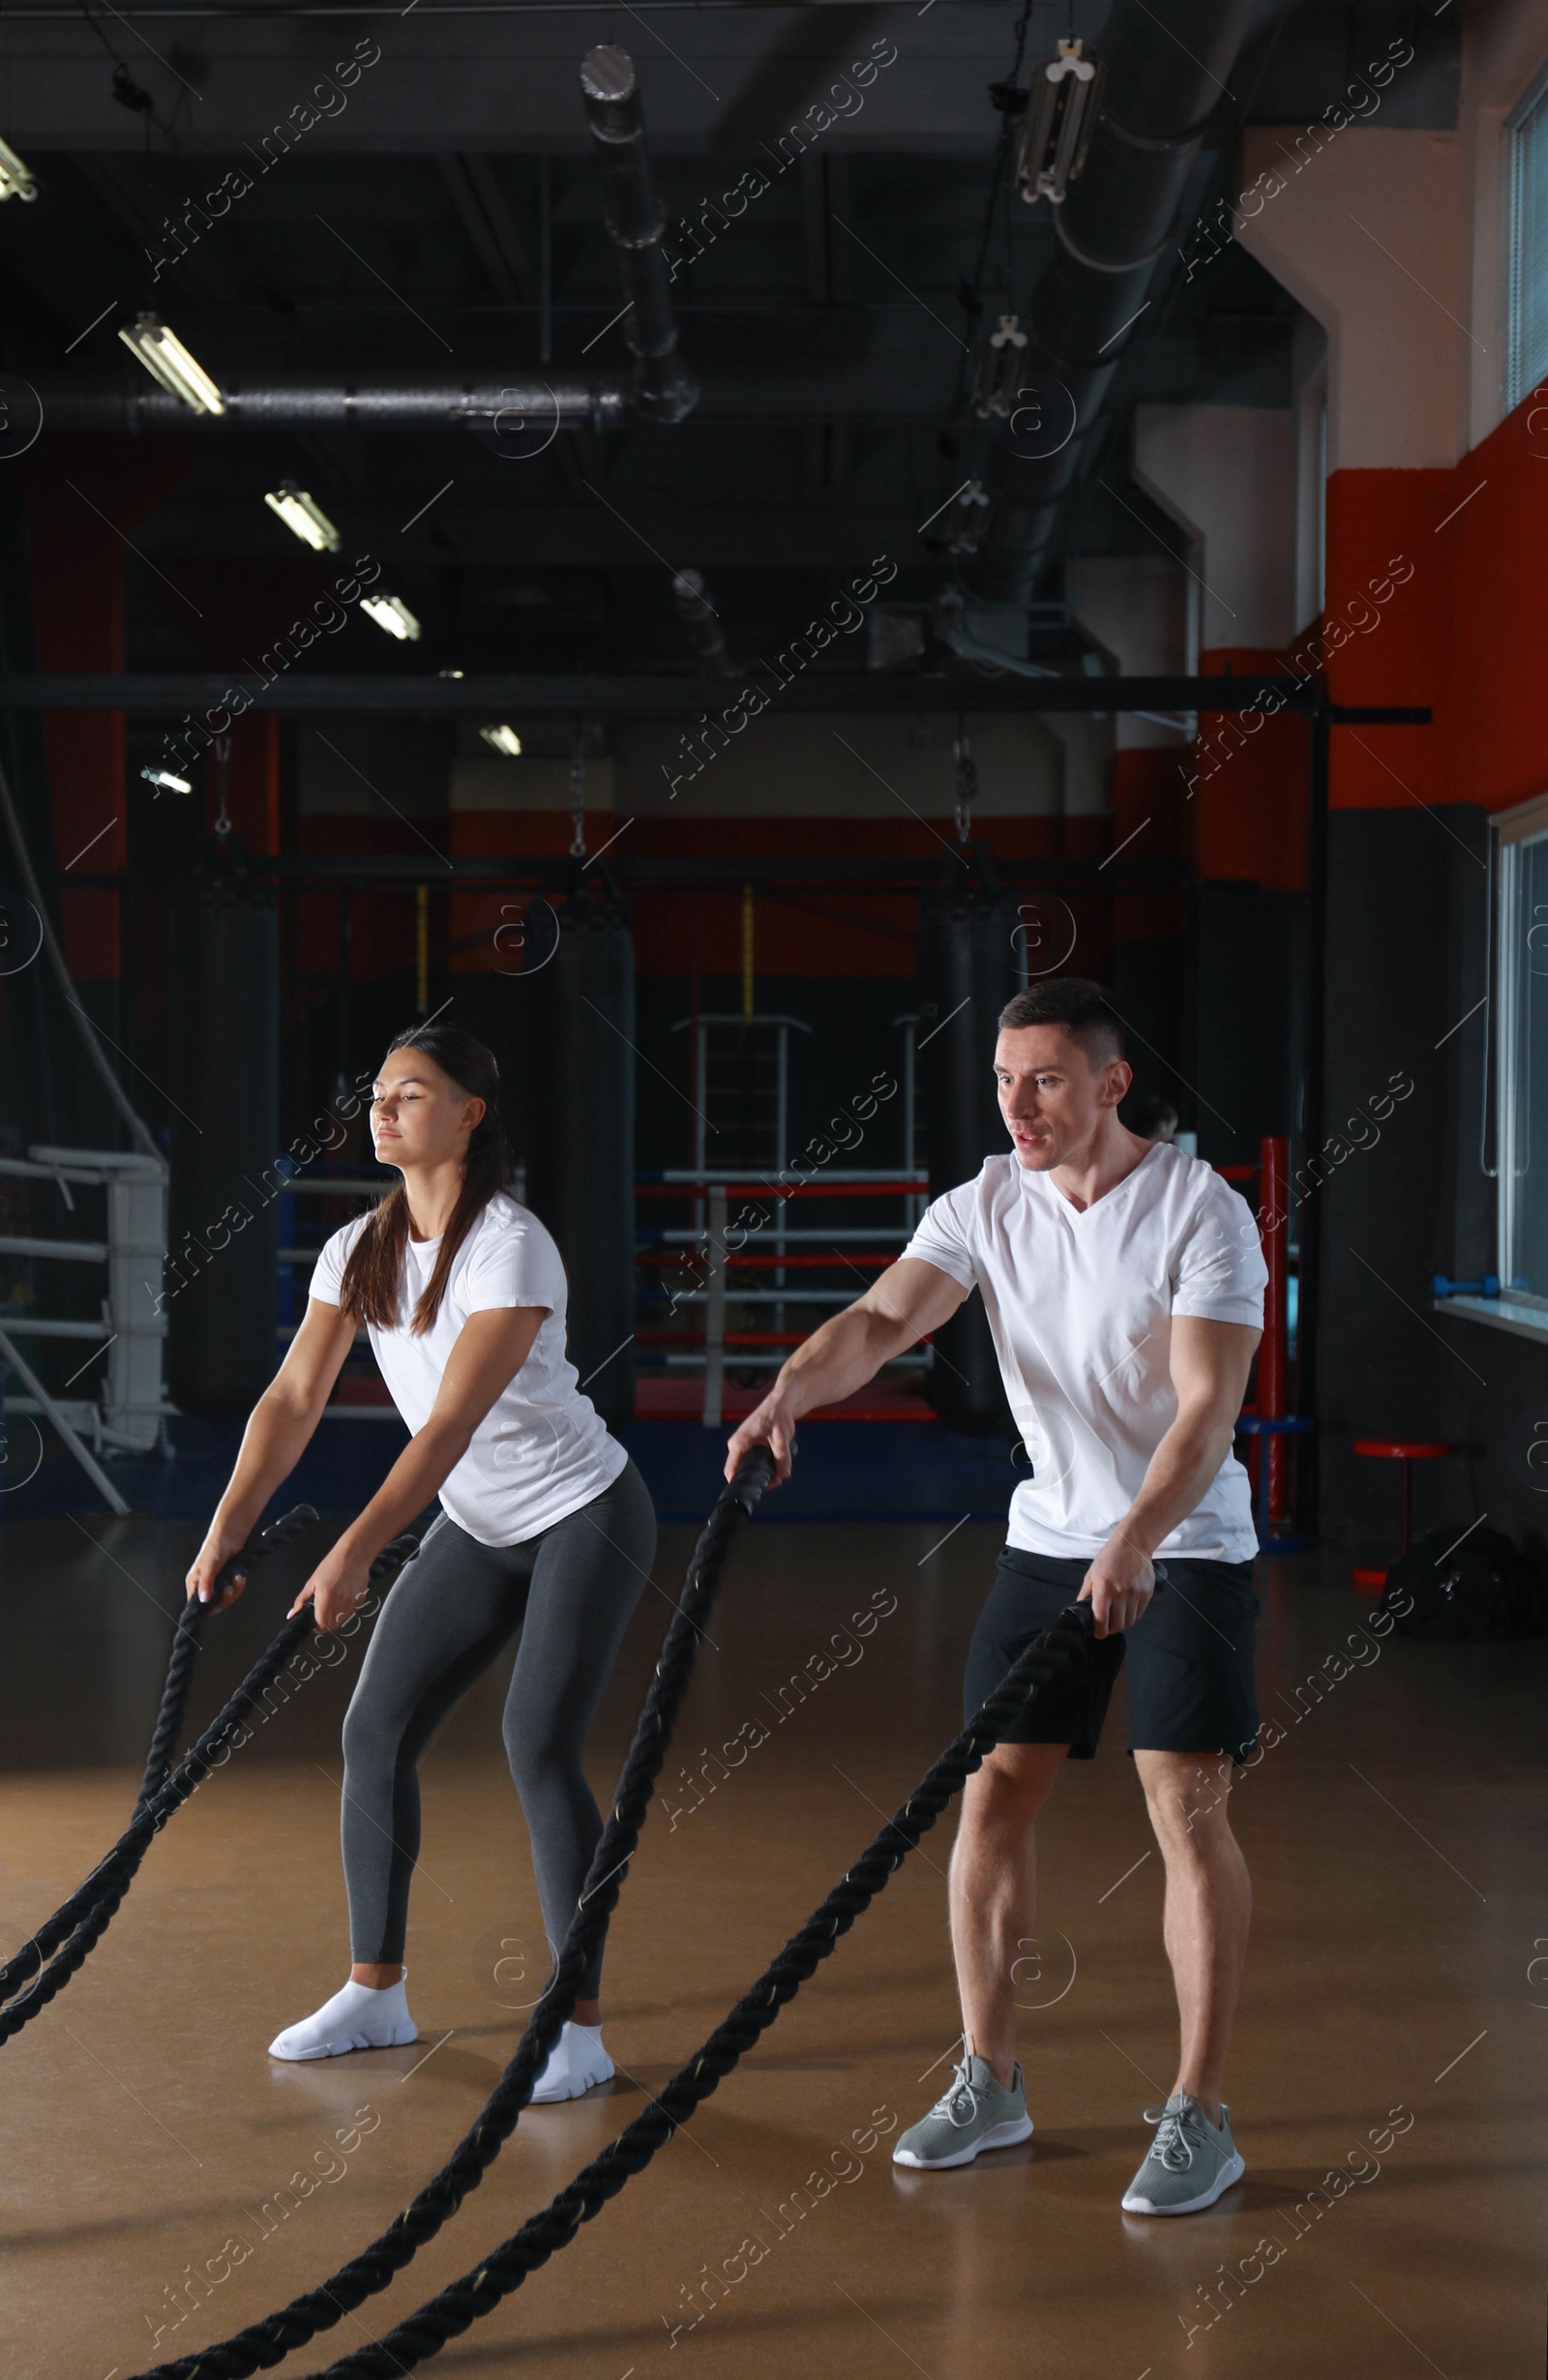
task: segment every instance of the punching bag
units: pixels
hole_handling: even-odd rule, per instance
[[[521,972],[514,978],[525,1109],[526,1203],[552,1233],[568,1277],[568,1352],[581,1386],[610,1429],[626,1426],[634,1414],[636,1301],[634,1192],[635,967],[627,907],[606,870],[572,866],[564,893],[533,900],[524,913]]]
[[[174,896],[169,917],[171,1006],[169,1052],[173,1109],[169,1156],[168,1248],[165,1281],[168,1388],[171,1398],[187,1414],[217,1418],[246,1415],[277,1372],[278,1201],[265,1193],[265,1175],[274,1166],[279,1135],[278,927],[272,896],[244,868],[238,853],[195,867]]]
[[[981,846],[962,846],[966,867],[953,860],[937,890],[921,896],[918,936],[920,1008],[917,1085],[924,1121],[932,1200],[976,1176],[987,1155],[1006,1152],[1012,1145],[997,1105],[993,1066],[999,1010],[1023,983],[1017,901],[999,887]],[[946,1427],[968,1435],[1016,1435],[981,1297],[975,1292],[933,1336],[937,1357],[926,1376],[926,1397]]]

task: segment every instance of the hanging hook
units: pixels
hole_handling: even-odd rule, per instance
[[[214,828],[215,834],[223,841],[232,831],[228,809],[228,764],[230,749],[230,735],[226,733],[214,738],[214,750],[217,763],[218,814]]]
[[[971,827],[970,806],[978,793],[978,774],[970,750],[964,714],[959,711],[957,735],[954,745],[954,758],[956,762],[955,823],[959,844],[969,842]]]
[[[577,715],[570,771],[570,787],[573,831],[569,856],[581,859],[585,855],[584,819],[584,745],[582,720]]]

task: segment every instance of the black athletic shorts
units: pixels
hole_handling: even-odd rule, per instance
[[[1068,1743],[1074,1759],[1092,1759],[1118,1669],[1127,1657],[1130,1699],[1129,1750],[1227,1753],[1239,1764],[1255,1747],[1260,1726],[1254,1684],[1254,1635],[1258,1606],[1252,1562],[1165,1557],[1155,1562],[1158,1591],[1134,1627],[1088,1644],[1084,1664],[1052,1682],[999,1739],[1008,1742]],[[977,1711],[1026,1647],[1079,1592],[1090,1564],[1081,1560],[1048,1557],[1006,1546],[970,1644],[964,1683],[965,1724]]]

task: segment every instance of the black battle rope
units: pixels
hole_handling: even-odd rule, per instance
[[[308,2380],[395,2380],[494,2308],[644,2167],[767,2028],[878,1892],[1033,1693],[1080,1657],[1092,1630],[1089,1605],[1075,1602],[1022,1653],[1002,1683],[736,2007],[647,2108],[540,2212],[459,2280],[438,2293],[381,2339],[351,2353]],[[548,2000],[557,1998],[587,1903],[605,1898],[613,1879],[587,1886],[551,1980],[521,2044],[481,2116],[453,2157],[381,2238],[313,2292],[223,2342],[134,2376],[134,2380],[243,2380],[257,2367],[274,2364],[388,2283],[410,2258],[407,2229],[434,2228],[461,2203],[461,2176],[471,2154],[481,2168],[493,2160],[529,2095],[534,2060],[522,2058]],[[633,1758],[620,1784],[619,1812]],[[604,1865],[601,1845],[591,1874]]]
[[[889,1880],[1033,1693],[1078,1658],[1091,1635],[1090,1606],[1072,1602],[1030,1645],[989,1699],[799,1930],[792,1935],[751,1989],[645,2109],[542,2209],[470,2271],[418,2308],[382,2338],[351,2353],[307,2380],[396,2380],[495,2307],[643,2169],[769,2027]],[[189,2369],[223,2373],[227,2366],[192,2358]]]
[[[214,2380],[214,2375],[244,2376],[272,2365],[391,2282],[456,2212],[499,2155],[530,2098],[532,2087],[578,1999],[593,1952],[604,1941],[625,1870],[639,1841],[731,1543],[772,1478],[773,1460],[766,1446],[752,1448],[718,1500],[697,1542],[604,1829],[551,1978],[483,2111],[441,2168],[381,2235],[316,2288],[225,2340],[159,2365],[136,2380]]]
[[[152,1799],[164,1783],[183,1722],[207,1605],[189,1599],[179,1617],[159,1712],[131,1825],[140,1820]],[[35,1932],[13,1958],[0,1967],[0,2003],[11,1998],[69,1935],[79,1917],[92,1881],[90,1877]],[[248,1570],[282,1548],[318,1518],[314,1509],[303,1503],[282,1517],[223,1564],[214,1584],[223,1586],[237,1569]]]
[[[137,1817],[167,1776],[181,1733],[196,1656],[200,1649],[203,1621],[212,1605],[189,1596],[185,1601],[174,1637],[160,1711],[145,1763],[143,1778],[133,1815]],[[316,1521],[318,1515],[312,1506],[301,1503],[265,1530],[252,1548],[245,1547],[222,1565],[212,1585],[212,1593],[225,1585],[237,1570],[250,1571],[254,1563],[283,1549],[294,1537]],[[10,1996],[0,1988],[0,1999]]]
[[[121,1904],[155,1834],[193,1794],[315,1622],[311,1609],[304,1609],[287,1620],[221,1711],[173,1771],[136,1810],[119,1840],[71,1896],[0,1971],[0,1996],[10,1996],[32,1974],[38,1978],[0,2016],[0,2045],[7,2041],[46,2006],[84,1962]],[[418,1540],[406,1534],[395,1540],[369,1565],[372,1581],[378,1581],[404,1564],[418,1551]]]

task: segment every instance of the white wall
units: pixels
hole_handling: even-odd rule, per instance
[[[1464,450],[1467,432],[1463,351],[1473,337],[1464,324],[1466,244],[1461,232],[1462,141],[1457,133],[1382,128],[1375,123],[1337,134],[1320,152],[1299,160],[1286,149],[1278,127],[1251,127],[1242,141],[1242,188],[1270,172],[1281,184],[1256,216],[1240,218],[1236,237],[1323,325],[1328,337],[1328,467],[1451,467]]]
[[[1296,420],[1293,409],[1226,405],[1147,405],[1136,409],[1132,471],[1136,481],[1188,532],[1192,545],[1189,561],[1199,612],[1199,647],[1287,644],[1295,631],[1296,530]]]
[[[1116,669],[1125,674],[1186,674],[1196,663],[1192,596],[1194,587],[1185,569],[1159,550],[1153,554],[1128,557],[1082,557],[1077,612],[1079,624],[1108,651]],[[1124,713],[1115,721],[1116,748],[1178,744],[1183,731]]]

